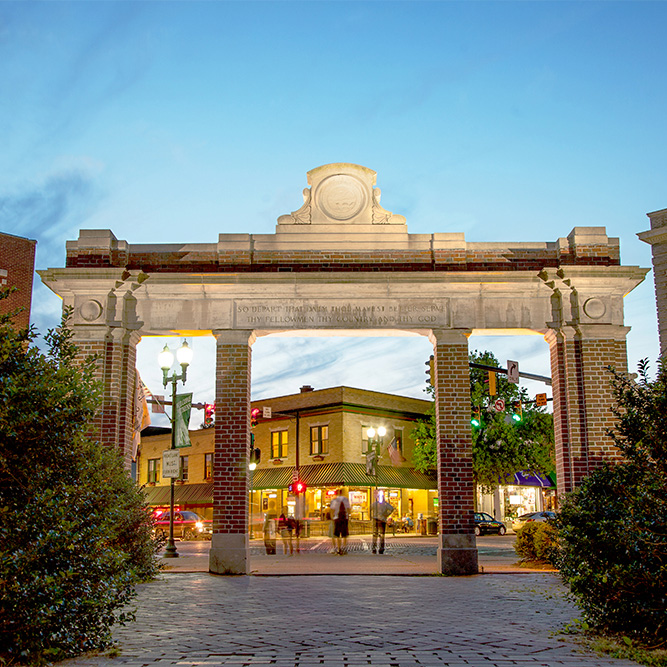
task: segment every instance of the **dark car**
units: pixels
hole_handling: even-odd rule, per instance
[[[506,528],[503,523],[494,519],[493,517],[486,513],[480,512],[474,512],[474,519],[475,527],[474,529],[475,535],[480,535],[489,533],[493,533],[503,535],[506,533]]]
[[[211,540],[212,530],[212,522],[191,511],[179,511],[174,513],[174,538],[178,537],[184,540],[205,539]],[[155,516],[154,526],[156,534],[161,534],[169,538],[170,512],[166,511]]]

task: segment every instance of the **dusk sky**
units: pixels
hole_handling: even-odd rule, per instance
[[[119,2],[0,2],[0,231],[38,240],[36,268],[64,267],[65,241],[77,239],[79,229],[104,228],[130,243],[215,243],[219,233],[274,233],[277,217],[300,208],[308,170],[332,162],[352,162],[375,170],[384,208],[406,217],[409,233],[464,232],[467,241],[554,241],[578,226],[605,226],[610,237],[620,237],[622,263],[651,267],[651,249],[635,236],[650,227],[646,212],[666,208],[667,100],[667,2]],[[253,345],[253,398],[296,392],[303,383],[320,388],[341,384],[423,398],[425,362],[432,350],[425,338],[262,338]],[[651,274],[625,301],[630,366],[658,354],[653,278]],[[548,348],[542,337],[472,337],[469,348],[493,350],[501,362],[517,358],[523,371],[549,375]],[[213,339],[197,338],[188,389],[201,401],[213,401]],[[59,322],[61,303],[36,277],[31,319],[42,332]],[[164,341],[147,339],[140,344],[138,368],[151,391],[163,394],[156,354]]]

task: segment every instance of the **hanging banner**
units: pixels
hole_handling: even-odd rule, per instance
[[[191,442],[189,436],[189,425],[192,401],[192,393],[176,395],[175,399],[175,403],[173,407],[173,426],[175,430],[175,448],[191,447]]]

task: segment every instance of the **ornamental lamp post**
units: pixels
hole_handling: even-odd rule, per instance
[[[386,428],[381,426],[376,429],[373,427],[367,428],[368,442],[368,450],[365,454],[372,459],[371,472],[369,470],[368,458],[367,459],[367,474],[368,474],[374,477],[375,487],[373,494],[373,500],[376,500],[378,481],[378,466],[381,454],[380,450],[382,439],[386,433]],[[374,439],[377,433],[378,438]]]
[[[187,377],[187,369],[192,360],[193,352],[184,338],[182,346],[176,352],[176,357],[181,368],[181,374],[173,373],[168,376],[174,361],[174,355],[166,343],[157,360],[163,372],[163,385],[166,389],[168,384],[172,383],[172,412],[170,420],[171,424],[171,450],[176,450],[176,415],[175,411],[177,383],[180,379],[184,385]],[[175,478],[171,476],[170,493],[170,504],[169,537],[165,551],[164,558],[175,558],[179,556],[174,541],[174,498]]]

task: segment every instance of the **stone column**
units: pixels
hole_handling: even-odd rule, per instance
[[[220,330],[213,332],[217,340],[216,363],[216,401],[213,510],[213,532],[209,564],[210,572],[218,574],[249,574],[248,537],[248,456],[250,441],[251,346],[254,341],[254,332],[246,330]]]
[[[99,358],[97,376],[102,384],[103,392],[102,404],[93,424],[102,443],[117,449],[127,469],[131,467],[132,455],[134,394],[136,371],[136,348],[141,336],[135,331],[120,327],[81,325],[73,324],[72,328],[74,333],[74,341],[78,347],[80,358],[96,353]]]
[[[438,550],[438,568],[441,573],[452,575],[476,574],[478,570],[478,557],[473,523],[474,500],[470,414],[470,377],[468,361],[468,340],[469,330],[433,330],[430,339],[434,346],[435,366],[435,407],[438,445],[437,452],[439,503],[440,542]]]
[[[651,245],[653,270],[658,320],[660,348],[661,357],[667,350],[667,208],[647,214],[651,225],[651,230],[637,234],[641,240]]]
[[[615,424],[611,410],[614,400],[611,384],[611,375],[607,368],[611,366],[620,372],[627,372],[626,336],[629,328],[616,325],[579,325],[573,326],[563,326],[549,330],[545,336],[550,348],[551,360],[556,456],[556,468],[559,494],[570,492],[579,485],[584,478],[605,461],[620,460],[620,453],[605,432]]]

